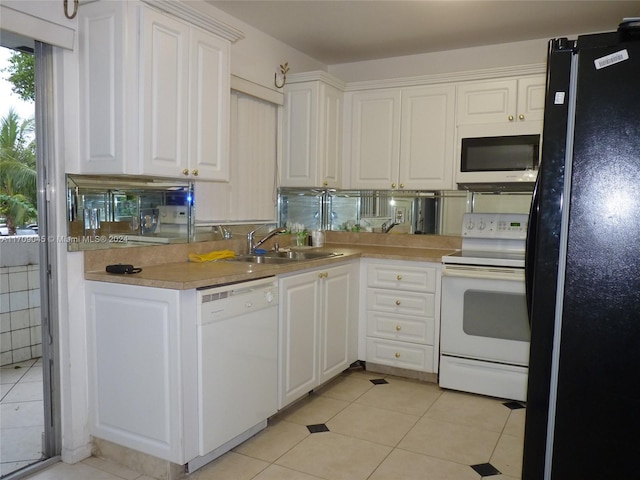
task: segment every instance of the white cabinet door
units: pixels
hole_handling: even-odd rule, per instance
[[[78,44],[79,96],[82,100],[79,115],[80,160],[77,168],[67,164],[66,171],[76,173],[123,173],[127,170],[126,159],[131,155],[126,149],[127,126],[124,121],[127,104],[125,100],[125,90],[132,87],[127,82],[123,71],[126,60],[125,33],[129,17],[122,2],[97,2],[83,5],[79,12]]]
[[[279,308],[281,349],[279,357],[280,369],[280,389],[279,408],[284,407],[304,395],[318,385],[318,376],[319,344],[318,340],[321,304],[318,272],[313,271],[282,278],[279,283]]]
[[[280,301],[280,387],[279,408],[282,408],[303,396],[316,387],[339,374],[357,359],[358,309],[357,294],[358,286],[357,263],[348,263],[314,270],[279,278]]]
[[[140,15],[140,94],[142,98],[142,108],[140,121],[142,146],[141,157],[141,171],[146,174],[174,177],[184,172],[188,175],[188,133],[189,91],[188,79],[189,57],[189,26],[168,16],[147,8],[140,8]]]
[[[456,120],[458,125],[486,123],[500,123],[509,121],[509,118],[514,119],[516,114],[517,90],[517,79],[499,80],[487,82],[469,82],[458,86],[458,103]]]
[[[399,89],[388,89],[353,93],[351,100],[351,177],[350,188],[383,189],[396,188],[400,150],[400,122],[401,94]]]
[[[453,86],[428,86],[412,88],[381,90],[354,93],[352,97],[351,124],[352,128],[351,145],[351,188],[384,189],[443,189],[452,188],[453,173],[455,90]]]
[[[455,86],[429,86],[402,90],[402,98],[401,143],[398,182],[398,187],[406,189],[449,189],[453,187]]]
[[[343,91],[323,82],[316,80],[289,84],[285,88],[284,141],[281,185],[291,187],[326,187],[337,188],[341,187],[343,108]]]
[[[342,187],[342,173],[343,125],[344,95],[342,91],[330,85],[320,83],[320,94],[321,110],[318,142],[319,152],[318,179],[317,186],[336,188]]]
[[[535,76],[482,82],[471,82],[458,85],[457,104],[457,125],[496,123],[514,123],[532,121],[541,122],[543,117],[545,90],[545,76],[539,75]]]
[[[183,464],[197,456],[198,411],[197,406],[196,305],[195,290],[182,291],[100,282],[86,282],[87,328],[90,380],[90,414],[89,427],[91,435],[179,464]]]
[[[229,138],[230,66],[229,43],[197,28],[192,28],[190,40],[190,80],[189,89],[190,111],[189,128],[191,137],[188,164],[189,174],[195,178],[205,180],[227,181],[229,177]]]
[[[318,107],[319,83],[315,81],[288,85],[285,88],[284,115],[283,164],[280,185],[291,187],[310,187],[319,186],[316,179],[318,158],[317,152],[319,112]]]
[[[544,76],[535,76],[520,79],[518,83],[518,108],[517,113],[519,121],[533,121],[542,122],[544,115],[544,107],[546,91],[546,80]]]
[[[355,323],[353,319],[357,317],[357,289],[353,282],[356,277],[352,264],[328,268],[321,271],[322,302],[321,333],[320,383],[327,381],[345,370],[353,361],[357,360],[355,353],[357,331],[353,327]]]

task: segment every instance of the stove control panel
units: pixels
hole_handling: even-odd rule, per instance
[[[463,218],[462,231],[462,236],[468,238],[503,239],[509,239],[522,240],[526,239],[528,220],[528,214],[488,213],[466,213]]]

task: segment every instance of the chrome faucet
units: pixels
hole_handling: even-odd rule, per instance
[[[247,234],[248,250],[249,253],[253,253],[255,249],[261,245],[275,235],[286,231],[285,227],[276,228],[267,233],[261,240],[254,244],[254,233],[265,226],[263,225],[260,226]]]
[[[394,227],[400,224],[395,222],[389,224],[388,226],[386,222],[384,223],[383,223],[381,227],[382,233],[389,233],[393,227]]]

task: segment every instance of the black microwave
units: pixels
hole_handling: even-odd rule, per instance
[[[493,183],[497,184],[519,182],[531,183],[536,179],[540,156],[540,134],[521,134],[520,135],[465,137],[461,137],[459,162],[456,174],[456,182],[460,184]]]

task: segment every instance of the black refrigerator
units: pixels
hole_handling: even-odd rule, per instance
[[[532,205],[527,244],[526,273],[531,340],[522,480],[625,479],[640,478],[640,20],[626,19],[615,32],[580,36],[576,40],[556,39],[549,42],[546,98],[542,144],[542,159]]]

